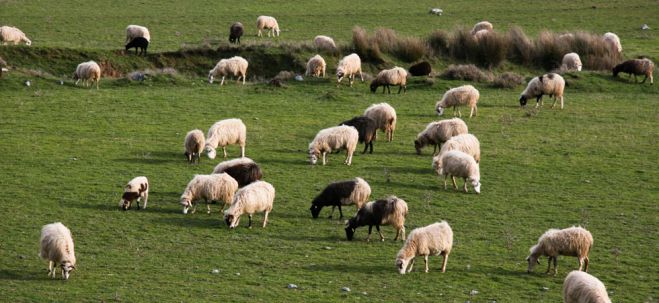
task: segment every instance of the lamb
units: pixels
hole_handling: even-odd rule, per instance
[[[453,239],[453,233],[451,228],[447,222],[442,221],[423,227],[414,229],[409,235],[403,246],[396,257],[396,266],[400,274],[410,273],[413,268],[415,257],[420,256],[424,256],[425,268],[425,272],[429,273],[428,262],[428,256],[433,255],[443,255],[443,260],[441,268],[441,272],[445,272],[448,258],[452,249]]]
[[[546,273],[550,272],[552,258],[554,262],[554,275],[557,275],[557,257],[560,255],[577,257],[579,261],[579,271],[583,270],[588,271],[589,260],[588,256],[593,244],[593,239],[591,233],[582,227],[573,227],[560,230],[556,229],[547,230],[538,240],[537,244],[530,248],[530,254],[527,258],[528,264],[527,272],[531,272],[536,264],[540,263],[539,256],[548,256],[548,267]]]
[[[461,134],[452,137],[447,141],[443,144],[437,156],[433,157],[432,167],[438,176],[442,166],[442,158],[443,154],[449,151],[454,150],[458,150],[468,154],[473,157],[476,163],[480,163],[480,144],[478,140],[474,135],[470,134]]]
[[[128,25],[126,29],[126,35],[125,44],[127,44],[131,41],[136,38],[141,37],[145,38],[149,43],[150,41],[150,34],[148,28],[144,27],[145,26],[133,25]]]
[[[252,215],[256,212],[264,212],[263,226],[261,227],[265,228],[268,221],[268,214],[272,211],[275,194],[275,189],[270,183],[263,181],[256,181],[240,189],[235,195],[231,207],[225,212],[224,217],[225,223],[232,229],[238,226],[242,214],[247,213],[249,218],[249,223],[248,228],[251,228],[252,222]]]
[[[649,76],[650,80],[650,83],[653,84],[653,75],[654,63],[649,59],[646,58],[642,59],[636,59],[628,60],[614,67],[612,71],[613,73],[613,77],[617,77],[620,72],[624,73],[628,73],[631,79],[631,75],[634,75],[635,83],[637,83],[637,75],[645,75],[645,77],[641,83],[644,83]]]
[[[563,109],[564,103],[563,95],[565,86],[565,81],[563,77],[555,73],[549,73],[538,77],[534,77],[528,84],[526,88],[522,93],[520,97],[520,106],[525,107],[528,99],[535,97],[536,99],[536,108],[542,104],[542,96],[546,94],[554,98],[552,108],[556,105],[557,99],[560,100],[560,108]]]
[[[441,100],[437,102],[435,106],[437,114],[442,115],[445,108],[453,106],[453,113],[454,117],[457,109],[458,116],[461,117],[461,113],[458,107],[462,105],[468,105],[471,109],[469,119],[474,115],[477,115],[477,105],[480,95],[479,91],[471,85],[464,85],[459,87],[453,88],[447,91],[443,96]]]
[[[305,75],[309,76],[310,75],[317,77],[320,77],[322,73],[322,76],[324,79],[325,75],[326,68],[326,64],[325,60],[318,54],[311,58],[310,58],[308,62],[307,62]]]
[[[562,60],[561,70],[565,70],[568,71],[572,70],[581,71],[583,65],[578,54],[573,52],[571,53],[565,54]]]
[[[416,153],[420,156],[422,148],[428,145],[433,145],[434,149],[432,154],[436,154],[438,146],[455,136],[468,133],[468,128],[465,122],[459,118],[455,118],[451,119],[443,120],[429,123],[423,131],[418,134],[414,142]]]
[[[214,159],[216,156],[216,149],[219,145],[223,150],[224,158],[227,158],[226,147],[227,145],[238,144],[241,150],[241,157],[245,157],[246,131],[246,127],[240,119],[224,119],[226,120],[221,120],[213,124],[209,129],[206,141],[205,148],[207,155],[210,159]]]
[[[91,61],[81,63],[77,66],[76,70],[73,75],[73,79],[76,80],[75,85],[77,85],[80,80],[83,80],[83,85],[88,86],[93,85],[94,81],[96,83],[96,87],[98,90],[101,76],[101,68],[95,61]]]
[[[236,22],[231,25],[230,29],[229,42],[231,43],[235,43],[240,44],[240,39],[242,36],[244,32],[244,27],[242,23],[240,22]]]
[[[319,35],[314,38],[314,45],[319,49],[324,49],[332,51],[336,50],[336,45],[333,39],[330,37],[323,35]]]
[[[376,127],[383,131],[384,131],[388,142],[391,142],[393,139],[393,135],[396,128],[397,118],[396,112],[394,108],[387,103],[381,103],[377,104],[373,104],[365,110],[363,115],[372,119],[376,122]]]
[[[347,56],[346,56],[339,61],[336,74],[337,76],[337,86],[341,82],[344,77],[348,77],[351,88],[356,74],[359,73],[362,83],[364,80],[361,68],[361,60],[356,53],[353,53]]]
[[[405,69],[396,66],[394,68],[386,70],[382,70],[371,83],[370,88],[372,93],[375,93],[379,86],[383,86],[383,94],[386,88],[391,95],[390,86],[391,85],[400,87],[398,93],[399,95],[402,89],[406,93],[406,85],[408,73]]]
[[[377,131],[377,127],[376,122],[372,119],[368,117],[364,116],[358,116],[343,122],[338,125],[346,125],[355,127],[357,130],[359,135],[358,140],[359,143],[364,143],[365,148],[362,154],[364,154],[370,146],[370,152],[372,155],[373,149],[373,142],[375,139]]]
[[[249,158],[244,157],[225,161],[218,164],[213,170],[213,174],[227,173],[237,181],[239,187],[243,187],[254,182],[262,179],[263,175],[262,171],[258,164]]]
[[[618,54],[622,52],[622,48],[621,43],[619,37],[614,33],[608,32],[603,35],[603,39],[610,47],[613,53],[618,53]]]
[[[478,32],[482,30],[493,31],[493,24],[487,21],[482,21],[477,23],[476,23],[471,31],[471,35],[475,35]]]
[[[56,267],[58,263],[60,265],[63,279],[68,280],[71,271],[75,269],[76,261],[72,236],[70,230],[60,222],[49,224],[43,226],[41,231],[40,246],[40,251],[39,256],[45,260],[49,260],[48,275],[52,278],[56,278]]]
[[[372,227],[375,226],[380,236],[381,241],[385,241],[380,229],[380,225],[391,225],[397,230],[394,242],[400,237],[405,241],[405,218],[408,213],[408,207],[405,201],[393,195],[380,200],[368,202],[366,205],[359,209],[356,215],[346,222],[345,232],[348,240],[352,240],[356,229],[361,226],[369,225],[369,232],[366,241],[370,241]]]
[[[237,81],[239,84],[241,77],[244,86],[246,79],[246,74],[248,66],[248,62],[243,58],[239,56],[235,56],[228,59],[222,59],[216,64],[214,68],[209,71],[208,78],[209,83],[213,83],[215,76],[222,76],[220,86],[222,86],[224,82],[225,76],[230,75],[236,77],[237,75]]]
[[[455,177],[462,177],[464,181],[463,191],[468,192],[467,185],[468,180],[474,188],[474,191],[478,194],[480,194],[481,188],[479,166],[471,155],[458,150],[452,150],[440,155],[440,160],[442,165],[438,170],[438,175],[444,175],[444,189],[447,190],[447,178],[450,174],[455,189],[458,189],[456,182]]]
[[[428,76],[432,71],[432,67],[430,63],[426,61],[422,61],[409,67],[409,72],[411,76]]]
[[[136,201],[138,211],[140,207],[139,201],[143,200],[143,208],[145,209],[147,205],[148,199],[149,186],[148,179],[144,176],[134,177],[131,181],[130,180],[124,188],[124,192],[120,201],[119,206],[124,210],[130,209],[132,202]]]
[[[131,48],[135,48],[135,54],[138,55],[138,48],[139,50],[139,55],[143,55],[146,56],[149,43],[149,42],[146,38],[142,37],[136,37],[127,44],[126,44],[125,48],[126,52]]]
[[[221,174],[199,175],[195,175],[191,181],[189,182],[180,199],[180,203],[183,207],[183,214],[187,214],[191,207],[193,215],[196,210],[196,202],[201,199],[205,201],[207,208],[207,214],[211,213],[209,202],[214,201],[222,201],[224,202],[221,209],[221,212],[227,204],[231,204],[234,198],[234,194],[238,188],[238,182],[226,173],[219,173]]]
[[[7,45],[9,43],[13,43],[11,44],[16,45],[24,41],[27,46],[30,46],[32,42],[26,36],[21,30],[15,27],[7,26],[0,26],[0,41],[3,45]]]
[[[564,281],[562,290],[564,302],[567,303],[580,303],[584,302],[589,303],[611,303],[611,301],[604,285],[599,279],[585,272],[577,271],[572,271],[567,276]]]
[[[184,143],[184,147],[185,151],[184,154],[189,163],[194,163],[196,158],[197,165],[200,161],[200,156],[203,151],[205,144],[205,140],[203,132],[199,129],[195,129],[188,132],[185,137]]]
[[[261,37],[262,35],[262,30],[269,30],[268,33],[268,37],[270,37],[271,32],[274,38],[274,36],[278,36],[280,35],[280,31],[277,20],[274,18],[270,16],[259,16],[257,19],[256,24],[258,31],[258,32],[257,36]]]
[[[315,197],[310,208],[311,213],[313,218],[318,218],[320,212],[324,206],[332,206],[332,211],[330,214],[329,218],[331,218],[337,205],[340,213],[340,218],[343,218],[341,206],[355,204],[358,211],[368,200],[371,193],[371,189],[368,183],[364,179],[357,177],[352,180],[340,181],[329,184],[319,195]]]
[[[330,153],[334,150],[346,149],[346,160],[343,162],[347,165],[351,165],[353,153],[358,142],[359,134],[355,127],[344,125],[324,129],[318,132],[316,136],[309,145],[309,155],[311,164],[315,165],[322,154],[322,164],[326,166],[326,154]]]

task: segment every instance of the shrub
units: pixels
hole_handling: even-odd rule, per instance
[[[471,58],[473,58],[473,51],[475,48],[476,42],[473,38],[469,31],[464,28],[461,28],[454,31],[451,37],[449,44],[449,56],[459,61],[467,62]]]
[[[474,57],[469,59],[482,67],[492,68],[498,66],[506,59],[507,51],[509,45],[507,36],[494,32],[490,32],[478,39],[474,50],[471,52]]]
[[[397,48],[395,51],[395,56],[404,61],[411,62],[416,61],[420,59],[425,55],[428,48],[425,42],[421,39],[414,37],[406,37],[398,40]]]
[[[491,76],[486,74],[479,69],[473,63],[468,65],[451,65],[439,76],[445,79],[452,80],[464,80],[471,81],[484,82],[491,81]]]
[[[527,64],[531,63],[532,59],[532,55],[534,50],[534,45],[530,40],[525,34],[521,28],[514,26],[509,30],[508,35],[509,40],[510,44],[508,54],[508,58],[512,61],[519,64]]]
[[[506,72],[501,74],[494,79],[492,86],[496,88],[506,88],[511,89],[516,87],[523,83],[524,79],[521,75],[511,72]]]
[[[374,61],[377,63],[384,62],[384,60],[378,44],[373,42],[373,40],[368,37],[366,30],[360,27],[353,27],[353,46],[356,53],[363,59]]]
[[[577,32],[571,42],[571,50],[579,54],[585,69],[596,70],[609,70],[622,61],[622,57],[618,52],[613,52],[606,42],[598,35],[584,32]]]
[[[380,50],[384,52],[388,52],[390,53],[397,49],[398,45],[398,38],[394,30],[385,28],[378,28],[375,32],[372,44],[377,44]]]
[[[449,36],[447,32],[443,30],[434,30],[428,39],[428,44],[431,49],[434,53],[434,55],[442,55],[447,56],[449,53]]]
[[[535,42],[533,56],[534,54],[534,64],[546,70],[551,70],[560,67],[561,62],[564,55],[570,52],[566,39],[561,39],[558,34],[546,31],[540,33],[538,38]]]

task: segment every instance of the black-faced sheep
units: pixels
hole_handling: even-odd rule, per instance
[[[43,226],[41,231],[40,246],[40,257],[49,261],[48,274],[51,278],[56,278],[56,267],[58,263],[60,265],[63,279],[68,280],[71,271],[75,269],[76,261],[72,236],[70,230],[60,222],[49,224]]]
[[[534,77],[528,84],[526,88],[522,93],[519,100],[522,107],[526,106],[528,99],[536,98],[536,108],[542,105],[542,96],[546,94],[554,98],[554,102],[552,104],[552,108],[556,105],[557,99],[560,100],[560,108],[563,109],[564,103],[563,95],[565,86],[565,81],[563,77],[555,73],[549,73],[538,77]]]
[[[127,44],[126,43],[125,49],[127,53],[131,48],[135,48],[135,53],[136,55],[142,55],[146,56],[149,43],[149,42],[146,38],[142,37],[136,37]],[[138,48],[139,50],[139,54],[138,53]]]
[[[124,192],[120,201],[119,206],[124,210],[130,209],[132,202],[136,201],[137,207],[139,211],[140,207],[139,203],[143,199],[143,208],[145,209],[147,205],[148,199],[149,185],[148,180],[145,176],[140,176],[130,180],[124,188]]]
[[[83,81],[83,85],[87,86],[91,86],[95,81],[96,85],[97,90],[98,89],[101,76],[101,68],[95,61],[91,61],[81,63],[77,66],[76,70],[73,75],[73,80],[76,80],[75,84],[76,86],[81,79]]]
[[[377,131],[378,129],[375,121],[369,117],[363,116],[358,116],[343,122],[338,125],[346,125],[355,127],[357,129],[359,137],[358,142],[360,143],[364,143],[364,149],[362,153],[363,155],[370,146],[370,153],[374,152],[373,151],[373,141],[375,140]]]
[[[367,241],[370,241],[372,227],[375,226],[380,236],[381,241],[385,241],[380,229],[380,225],[392,225],[397,231],[394,241],[401,237],[402,240],[405,240],[405,218],[408,212],[408,207],[405,201],[395,196],[390,196],[384,199],[369,202],[357,211],[356,215],[346,222],[345,232],[348,240],[352,240],[356,229],[361,226],[369,225],[369,231]]]
[[[368,183],[361,178],[358,177],[352,180],[334,182],[330,184],[317,196],[313,200],[310,210],[313,218],[318,218],[320,212],[324,206],[332,206],[332,211],[329,217],[331,219],[337,205],[340,213],[340,218],[343,218],[341,206],[355,204],[357,209],[360,209],[368,200],[371,193],[371,189]]]
[[[195,129],[188,132],[185,137],[184,142],[184,147],[185,151],[184,154],[189,163],[194,163],[195,161],[199,163],[201,154],[205,146],[205,140],[203,132],[199,129]]]
[[[465,122],[459,118],[454,118],[452,119],[442,120],[429,123],[423,131],[418,134],[414,142],[416,153],[420,155],[422,148],[428,145],[432,145],[434,147],[433,154],[437,153],[437,148],[452,137],[455,136],[468,133],[468,128]]]
[[[362,74],[361,63],[361,58],[355,53],[353,53],[347,56],[346,56],[339,61],[336,74],[337,78],[337,86],[341,82],[344,77],[348,77],[351,88],[355,78],[355,76],[358,72],[363,83],[364,79]]]
[[[440,155],[442,165],[438,169],[438,174],[444,176],[444,189],[447,190],[447,177],[450,175],[455,189],[458,189],[456,182],[455,177],[460,177],[464,179],[464,183],[463,190],[468,193],[467,184],[468,181],[474,187],[474,191],[479,195],[481,190],[480,175],[480,171],[479,166],[471,155],[458,150],[452,150]]]
[[[187,214],[189,209],[192,208],[192,213],[194,214],[196,210],[196,205],[198,200],[205,200],[208,215],[211,212],[209,203],[212,201],[224,201],[221,210],[223,210],[225,206],[232,203],[234,196],[234,194],[238,188],[238,182],[226,173],[219,173],[221,174],[199,175],[195,175],[191,181],[189,182],[180,199],[180,203],[183,207],[183,214]]]
[[[474,135],[470,134],[462,134],[455,136],[451,137],[448,141],[444,142],[437,156],[433,157],[432,167],[438,176],[439,172],[442,166],[442,158],[443,154],[449,151],[454,150],[458,150],[463,152],[472,156],[476,162],[476,163],[480,163],[480,144],[478,140]]]
[[[372,119],[376,122],[377,127],[381,130],[384,131],[388,142],[391,142],[393,139],[393,135],[396,128],[397,119],[397,115],[395,109],[387,103],[381,103],[377,104],[373,104],[365,110],[363,115]]]
[[[224,82],[225,77],[228,75],[235,77],[237,77],[237,82],[239,83],[241,78],[244,86],[246,79],[246,73],[248,66],[248,61],[243,58],[239,56],[235,56],[228,59],[222,59],[216,64],[214,68],[209,71],[208,78],[209,83],[213,84],[214,77],[218,76],[222,76],[220,86],[222,86]]]
[[[608,32],[603,35],[603,39],[610,47],[613,53],[620,53],[622,52],[622,48],[621,43],[619,38],[616,34],[611,32]]]
[[[264,212],[264,218],[262,227],[265,228],[268,221],[268,215],[272,210],[275,197],[275,189],[270,183],[263,181],[256,181],[240,189],[235,195],[231,207],[225,211],[224,218],[225,222],[229,228],[233,229],[239,225],[240,218],[242,214],[247,213],[249,218],[249,223],[248,227],[251,228],[252,222],[252,215],[256,212]]]
[[[310,58],[308,62],[307,62],[305,75],[307,75],[307,76],[311,75],[315,77],[325,77],[326,65],[326,64],[325,60],[318,54],[311,58]]]
[[[650,80],[650,83],[653,84],[653,75],[654,63],[650,59],[644,58],[646,59],[636,59],[628,60],[614,67],[612,71],[614,77],[617,77],[619,73],[628,73],[631,79],[631,75],[634,75],[635,83],[637,83],[637,75],[644,75],[645,77],[641,83],[644,83],[649,76]]]
[[[238,144],[241,150],[241,157],[245,157],[246,131],[246,125],[239,119],[226,119],[214,123],[209,129],[206,141],[205,150],[209,159],[214,159],[216,156],[216,149],[218,146],[222,147],[224,158],[227,158],[226,147],[227,145]]]
[[[567,276],[564,281],[562,290],[564,303],[611,303],[611,301],[604,285],[599,279],[585,272],[579,271],[572,271]]]
[[[458,107],[464,105],[470,106],[470,119],[473,115],[477,115],[477,104],[480,97],[479,91],[471,85],[465,85],[448,90],[444,95],[441,100],[436,103],[435,108],[438,115],[442,115],[445,108],[452,107],[454,117],[457,111],[459,117],[461,117],[461,113]]]
[[[400,274],[410,273],[413,268],[415,257],[420,256],[424,256],[425,268],[425,272],[428,273],[428,256],[433,255],[443,255],[443,260],[441,268],[441,272],[445,272],[448,258],[452,249],[453,239],[453,233],[451,228],[446,221],[442,221],[423,227],[414,229],[409,235],[403,246],[396,257],[396,267]]]
[[[562,60],[561,70],[570,71],[572,70],[581,71],[583,65],[578,54],[573,52],[571,53],[565,54]]]
[[[133,25],[128,25],[126,29],[126,38],[125,42],[126,44],[138,37],[142,37],[146,39],[146,40],[150,42],[150,34],[148,28],[144,27],[145,26]]]
[[[357,129],[351,126],[343,125],[320,130],[309,146],[309,156],[311,164],[314,165],[317,163],[319,157],[322,156],[322,164],[326,166],[326,154],[336,150],[346,149],[346,160],[343,162],[347,165],[351,165],[352,157],[358,143],[359,135]]]
[[[256,181],[261,180],[263,176],[262,171],[258,164],[249,158],[244,157],[225,161],[220,163],[214,168],[213,172],[214,174],[223,173],[227,173],[237,181],[239,187],[243,187]]]
[[[9,43],[15,45],[21,42],[25,42],[26,45],[29,46],[31,45],[31,40],[27,38],[25,34],[19,29],[15,27],[7,26],[2,26],[0,29],[0,42],[2,42],[2,45],[6,45]]]
[[[268,38],[269,36],[270,38],[271,32],[273,37],[278,36],[280,35],[280,31],[277,20],[273,17],[269,16],[259,16],[256,22],[256,26],[258,30],[258,32],[257,36],[261,37],[262,35],[262,30],[269,30],[267,34],[268,34]]]
[[[375,93],[378,87],[383,86],[383,94],[385,91],[385,87],[391,95],[390,86],[399,86],[398,94],[400,94],[401,90],[406,91],[407,75],[409,74],[403,68],[397,67],[393,67],[395,68],[380,71],[376,77],[376,78],[372,80],[370,87],[371,92]]]
[[[244,32],[244,28],[243,24],[239,22],[236,22],[231,25],[230,29],[229,40],[230,43],[235,43],[240,44],[240,39],[242,36]]]
[[[430,63],[426,61],[422,61],[413,65],[409,67],[409,72],[411,76],[428,76],[432,71],[432,67]]]
[[[560,255],[577,257],[579,261],[579,271],[583,270],[588,271],[589,260],[588,256],[593,244],[593,238],[590,232],[583,228],[575,226],[561,230],[555,229],[551,229],[545,232],[538,240],[537,244],[530,248],[530,254],[527,258],[528,264],[527,272],[531,272],[536,264],[540,263],[539,258],[542,256],[548,256],[548,267],[546,273],[550,272],[552,260],[554,264],[554,276],[557,272],[557,257]]]

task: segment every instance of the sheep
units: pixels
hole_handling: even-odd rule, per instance
[[[482,21],[477,23],[476,23],[471,31],[471,35],[475,35],[478,32],[482,30],[493,31],[493,24],[487,21]]]
[[[593,238],[590,232],[580,226],[576,227],[573,226],[562,230],[556,229],[552,229],[548,230],[538,239],[538,243],[530,248],[530,255],[525,259],[529,262],[527,272],[530,273],[536,265],[540,263],[539,256],[548,256],[548,267],[546,273],[550,272],[552,258],[554,263],[554,275],[557,275],[557,257],[560,255],[577,257],[579,261],[579,272],[583,269],[587,272],[589,263],[588,256],[593,244]]]
[[[616,66],[612,69],[613,77],[617,77],[620,72],[624,73],[628,73],[631,79],[631,75],[634,75],[635,83],[637,83],[637,75],[645,75],[645,77],[641,83],[644,83],[649,76],[650,80],[650,83],[653,84],[653,75],[654,63],[649,59],[646,58],[642,59],[636,59],[628,60]]]
[[[139,202],[143,200],[143,208],[145,209],[147,205],[148,200],[149,184],[147,177],[143,176],[139,176],[134,178],[127,183],[124,188],[124,192],[120,201],[119,205],[121,209],[126,210],[130,209],[132,202],[136,201],[138,211],[140,208],[141,210]]]
[[[256,24],[258,31],[258,32],[257,36],[261,37],[262,35],[262,31],[263,29],[268,30],[268,38],[272,32],[273,37],[276,36],[278,37],[280,35],[280,31],[277,20],[274,18],[270,16],[259,16],[257,19]]]
[[[424,256],[425,272],[429,273],[428,262],[428,256],[433,255],[443,255],[443,260],[441,268],[441,272],[445,272],[448,258],[452,249],[453,239],[453,233],[451,228],[447,222],[441,221],[427,226],[414,229],[409,235],[403,246],[400,250],[397,255],[395,264],[400,274],[410,273],[413,268],[415,257],[420,256]]]
[[[362,83],[364,80],[361,67],[361,60],[355,52],[351,54],[346,56],[341,59],[338,64],[336,73],[337,77],[337,85],[339,85],[343,78],[347,76],[349,80],[350,87],[352,87],[355,78],[355,74],[359,73]]]
[[[396,67],[387,70],[383,70],[379,72],[375,79],[372,80],[370,87],[372,93],[375,93],[379,86],[383,86],[383,94],[386,88],[391,95],[390,86],[391,85],[400,87],[398,93],[399,95],[402,89],[406,93],[406,87],[408,72],[404,69],[396,66]]]
[[[322,164],[326,166],[326,154],[330,153],[334,150],[346,149],[346,160],[343,162],[347,165],[351,165],[353,153],[358,142],[359,134],[355,127],[344,125],[324,129],[318,132],[316,136],[309,145],[309,155],[311,164],[315,165],[322,154]]]
[[[246,79],[246,74],[248,66],[248,61],[243,58],[239,56],[235,56],[228,59],[222,59],[216,64],[214,68],[209,71],[208,78],[209,83],[212,84],[215,76],[222,76],[220,86],[222,86],[224,82],[225,76],[230,75],[236,77],[237,75],[237,82],[239,83],[241,78],[244,86]]]
[[[373,142],[375,139],[377,131],[377,127],[376,122],[372,119],[368,117],[364,116],[358,116],[343,122],[338,125],[345,125],[352,126],[356,128],[358,132],[358,143],[364,143],[364,149],[362,154],[366,153],[367,149],[370,147],[370,152],[372,155],[373,149]]]
[[[235,119],[229,119],[221,120],[215,123],[209,128],[205,146],[205,150],[209,159],[215,159],[216,155],[216,149],[218,146],[222,147],[224,158],[227,158],[226,147],[227,145],[238,144],[241,150],[241,157],[245,157],[246,131],[246,127],[242,120],[233,118]]]
[[[21,42],[25,42],[26,46],[30,46],[32,42],[26,36],[21,30],[15,27],[7,26],[0,26],[0,40],[4,46],[10,43],[16,45]]]
[[[560,102],[560,108],[563,109],[564,103],[563,95],[565,86],[565,81],[563,77],[555,73],[550,73],[537,77],[535,77],[530,81],[525,89],[520,96],[519,102],[522,107],[525,107],[528,99],[535,97],[536,99],[536,108],[542,105],[542,96],[546,94],[554,98],[554,102],[552,104],[552,109],[559,98]]]
[[[440,16],[443,14],[443,10],[439,8],[432,8],[429,10],[429,14],[432,14]]]
[[[611,303],[611,301],[604,285],[599,279],[585,272],[577,271],[572,271],[567,276],[564,281],[562,290],[564,302],[567,303]]]
[[[77,66],[76,70],[73,75],[73,79],[76,80],[75,85],[77,85],[80,80],[83,80],[83,85],[88,86],[93,85],[94,81],[96,84],[96,88],[99,89],[99,84],[101,76],[101,68],[95,61],[91,61],[81,63]]]
[[[188,132],[185,137],[184,144],[184,150],[185,150],[184,154],[189,163],[194,163],[196,158],[196,162],[199,163],[200,161],[200,156],[203,151],[205,144],[205,140],[203,132],[199,129],[195,129]]]
[[[135,54],[138,55],[138,48],[139,50],[139,55],[143,55],[146,56],[149,43],[149,42],[146,38],[142,37],[136,37],[127,44],[126,43],[125,49],[127,53],[130,48],[135,48]]]
[[[332,51],[336,50],[336,45],[333,39],[330,37],[323,35],[319,35],[314,38],[314,45],[319,49],[324,49]]]
[[[243,187],[254,182],[263,179],[263,174],[261,168],[253,160],[249,158],[243,157],[244,158],[239,158],[225,161],[218,164],[213,170],[213,174],[223,173],[227,173],[237,181],[239,187]]]
[[[468,192],[467,185],[468,180],[474,188],[474,191],[479,195],[481,191],[480,174],[479,166],[471,155],[458,150],[452,150],[440,155],[442,165],[438,170],[438,175],[444,175],[444,189],[447,190],[447,178],[450,174],[455,189],[458,189],[456,182],[455,177],[462,177],[464,180],[464,184],[463,189],[466,194]]]
[[[366,241],[370,241],[371,232],[374,225],[380,236],[381,241],[385,241],[380,229],[380,225],[391,225],[397,230],[394,242],[400,237],[405,241],[405,218],[408,213],[408,207],[405,201],[393,195],[382,199],[366,203],[363,207],[359,209],[356,215],[347,221],[345,229],[347,240],[352,240],[357,227],[368,225],[369,229],[368,235]]]
[[[473,34],[473,37],[475,41],[479,41],[491,33],[492,33],[492,31],[487,29],[483,29],[479,30]]]
[[[242,214],[247,213],[249,218],[249,223],[248,228],[251,228],[252,222],[252,215],[256,212],[264,212],[264,218],[262,227],[265,228],[268,221],[268,215],[272,210],[275,197],[275,189],[270,183],[263,181],[256,181],[239,190],[235,195],[231,206],[224,214],[224,220],[228,227],[232,229],[238,226]]]
[[[465,122],[459,118],[454,118],[445,120],[430,122],[423,131],[418,134],[414,142],[415,149],[417,154],[420,155],[422,148],[428,145],[433,145],[434,149],[432,154],[436,154],[438,146],[442,144],[454,136],[468,133],[468,128]]]
[[[385,132],[386,137],[388,142],[391,142],[393,139],[393,135],[396,129],[397,117],[395,109],[387,103],[380,103],[378,104],[372,104],[365,110],[363,115],[372,119],[376,122],[377,128]]]
[[[309,76],[310,75],[314,76],[315,77],[320,77],[322,73],[322,77],[325,78],[326,64],[325,60],[318,54],[311,58],[310,58],[308,62],[307,62],[305,75]]]
[[[224,201],[221,210],[224,210],[225,206],[232,203],[234,196],[234,194],[238,188],[238,182],[226,173],[219,173],[221,174],[199,175],[195,175],[191,181],[187,184],[186,188],[180,198],[180,203],[183,207],[183,214],[187,214],[190,208],[192,208],[192,213],[196,213],[196,201],[202,199],[205,201],[207,208],[207,213],[210,215],[211,211],[209,202],[214,201]]]
[[[432,166],[437,175],[439,175],[439,172],[442,166],[442,155],[447,152],[451,150],[458,150],[468,154],[473,157],[476,163],[480,163],[480,144],[478,140],[474,135],[470,134],[461,134],[452,137],[443,144],[437,156],[433,157]]]
[[[340,181],[329,184],[320,194],[313,199],[310,209],[313,218],[318,218],[320,212],[324,206],[332,206],[332,210],[328,218],[332,218],[334,210],[338,206],[340,214],[340,218],[343,218],[341,206],[355,204],[358,211],[368,200],[371,193],[371,189],[368,183],[363,178],[357,177],[352,180]]]
[[[475,87],[471,85],[464,85],[459,87],[453,88],[447,91],[443,96],[441,100],[437,102],[435,106],[437,114],[441,116],[443,113],[445,108],[453,106],[453,113],[454,117],[457,109],[458,116],[461,117],[461,113],[458,107],[462,105],[467,105],[471,108],[469,119],[474,115],[477,115],[477,105],[480,95],[479,91]]]
[[[432,67],[430,63],[426,61],[422,61],[422,62],[417,63],[409,67],[409,74],[412,76],[428,76],[432,71]]]
[[[126,28],[126,35],[125,44],[127,44],[131,41],[136,38],[141,37],[145,38],[149,43],[150,41],[150,34],[148,28],[144,27],[145,26],[133,25],[128,25]]]
[[[569,71],[572,70],[581,71],[583,65],[578,54],[573,52],[571,53],[565,54],[562,60],[561,70]]]
[[[235,43],[240,44],[240,39],[244,32],[244,27],[242,23],[240,22],[236,22],[231,25],[230,29],[229,42],[231,43]]]
[[[621,43],[619,38],[615,33],[607,32],[602,37],[602,38],[610,47],[613,53],[618,53],[618,54],[622,52],[622,48]]]
[[[41,230],[40,247],[40,251],[39,256],[49,262],[48,271],[48,275],[52,278],[56,278],[56,267],[58,263],[60,265],[63,279],[68,280],[71,271],[75,269],[76,261],[74,248],[74,244],[70,230],[60,222],[53,223],[44,225]]]

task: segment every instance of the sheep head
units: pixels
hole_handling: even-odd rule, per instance
[[[421,154],[421,150],[423,146],[423,144],[418,140],[416,140],[415,139],[414,144],[416,151],[417,155],[420,155]]]
[[[444,107],[440,106],[439,105],[436,109],[437,114],[440,116],[442,115],[444,111]]]
[[[214,80],[214,75],[213,77],[212,72],[210,72],[208,76],[208,80],[209,84],[212,84]]]
[[[536,252],[538,245],[534,245],[530,250],[531,251],[530,255],[525,259],[528,263],[527,273],[531,273],[533,270],[536,264],[540,264],[539,258],[540,254]]]
[[[520,102],[520,106],[525,107],[527,105],[528,99],[525,95],[521,95],[519,101]]]
[[[126,199],[121,199],[119,205],[119,207],[123,210],[127,210],[129,209],[131,205],[131,201]]]
[[[311,165],[315,165],[317,162],[320,155],[320,151],[319,150],[314,148],[310,148],[309,151],[309,158]]]
[[[65,261],[61,263],[62,274],[62,278],[67,281],[70,275],[70,272],[74,270],[75,268],[75,267],[72,263],[68,261]]]
[[[240,217],[238,217],[232,214],[226,213],[225,212],[224,219],[224,220],[227,225],[230,229],[233,229],[239,225],[239,223]]]
[[[210,146],[206,146],[205,149],[206,152],[209,159],[215,159],[216,155],[216,149]]]
[[[350,220],[346,221],[346,225],[345,229],[347,240],[351,241],[353,239],[356,228],[355,226],[356,226],[355,218],[351,218]]]
[[[322,208],[322,206],[320,205],[312,204],[312,206],[310,208],[311,213],[313,218],[315,219],[318,218],[320,212]]]
[[[370,89],[372,93],[375,93],[378,87],[378,82],[374,80],[373,80],[370,85]]]
[[[481,183],[477,180],[472,180],[472,183],[471,181],[473,188],[474,186],[474,191],[478,194],[480,194]]]
[[[410,259],[404,259],[399,257],[399,258],[396,259],[396,267],[400,274],[405,274],[410,261]]]
[[[190,200],[186,198],[182,198],[180,202],[180,203],[183,207],[183,214],[187,214],[189,210],[192,205],[191,201]]]

